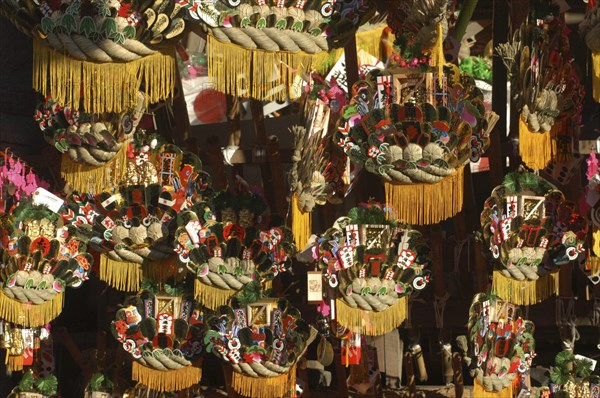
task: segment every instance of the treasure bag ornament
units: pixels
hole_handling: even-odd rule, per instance
[[[340,293],[336,301],[336,319],[338,323],[354,332],[372,336],[382,335],[400,326],[407,316],[409,295],[414,291],[423,290],[430,280],[430,272],[427,268],[430,261],[430,250],[420,233],[407,227],[388,220],[383,210],[374,204],[363,207],[352,208],[347,217],[339,218],[335,223],[318,241],[319,266],[327,283]]]
[[[202,374],[200,368],[191,364],[202,352],[201,342],[204,331],[203,315],[196,308],[192,298],[182,294],[170,294],[145,290],[139,294],[128,298],[117,312],[111,326],[112,335],[122,344],[122,348],[133,357],[132,379],[158,391],[177,391],[185,389],[199,382]],[[165,285],[165,289],[170,289],[171,293],[175,293],[176,288]]]
[[[175,83],[175,60],[171,50],[159,50],[158,45],[178,37],[185,28],[184,16],[186,11],[175,2],[128,2],[122,1],[107,2],[97,1],[66,0],[53,2],[42,1],[37,3],[5,2],[0,12],[10,20],[22,32],[33,38],[33,87],[44,96],[51,95],[58,102],[73,109],[96,113],[111,112],[121,112],[135,107],[138,91],[143,87],[151,104],[172,97]]]
[[[302,320],[300,312],[284,299],[266,299],[248,304],[245,309],[226,306],[219,307],[213,314],[206,316],[207,331],[204,338],[207,352],[211,352],[230,366],[233,371],[231,386],[240,395],[261,398],[279,397],[285,396],[295,389],[296,367],[308,347],[317,335],[317,331]]]
[[[7,238],[6,246],[2,248],[0,275],[2,290],[0,294],[0,318],[21,326],[30,327],[44,326],[58,316],[62,312],[64,290],[68,287],[79,287],[86,280],[93,264],[93,259],[87,251],[86,238],[79,234],[75,224],[63,218],[43,205],[36,205],[24,200],[12,212],[9,216],[14,224]]]
[[[259,297],[273,278],[291,267],[291,258],[295,252],[292,232],[284,227],[273,227],[262,230],[253,225],[241,226],[230,221],[217,222],[211,208],[205,203],[201,203],[178,215],[175,236],[175,250],[181,263],[185,265],[196,277],[195,286],[195,296],[208,308],[215,309],[228,303],[234,295],[246,295]]]
[[[518,393],[518,380],[527,374],[536,355],[534,338],[535,326],[531,321],[523,319],[519,306],[502,300],[495,296],[479,293],[473,299],[469,312],[468,330],[471,355],[471,373],[474,378],[474,396],[487,396],[486,393],[495,393],[497,397],[512,397]]]
[[[460,75],[455,65],[447,68],[442,87],[432,72],[404,68],[381,71],[372,71],[366,80],[356,82],[352,89],[353,98],[343,110],[333,139],[344,150],[351,162],[380,177],[385,182],[386,202],[396,212],[398,218],[410,224],[427,224],[436,223],[454,215],[462,209],[463,197],[463,168],[471,161],[477,161],[489,144],[489,134],[497,119],[496,115],[484,109],[483,96],[470,77]]]
[[[509,299],[517,305],[531,305],[544,300],[554,294],[558,294],[558,268],[586,254],[584,245],[588,228],[586,220],[579,214],[576,204],[566,200],[564,196],[558,189],[542,178],[532,173],[520,171],[506,175],[502,185],[495,188],[485,203],[481,218],[483,240],[488,248],[495,266],[492,291],[504,299]]]

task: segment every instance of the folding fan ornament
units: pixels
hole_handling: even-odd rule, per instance
[[[418,68],[409,69],[405,68],[371,72],[367,80],[357,82],[353,88],[353,98],[343,110],[334,139],[344,150],[352,162],[364,167],[367,171],[381,177],[385,181],[386,201],[397,213],[399,219],[410,224],[427,224],[436,223],[454,215],[462,209],[463,197],[463,168],[471,161],[477,161],[490,143],[489,135],[497,120],[497,115],[484,109],[483,96],[471,77],[459,74],[457,66],[448,65],[442,78],[442,87],[433,73],[423,72]]]
[[[588,228],[586,219],[578,214],[577,206],[573,202],[567,201],[561,191],[539,176],[520,170],[505,177],[503,184],[495,188],[485,203],[480,219],[483,232],[483,239],[494,260],[493,284],[492,291],[503,299],[509,299],[517,305],[531,305],[542,301],[554,294],[558,294],[558,267],[585,255],[585,242]]]
[[[169,275],[180,272],[173,247],[176,220],[178,214],[212,194],[210,190],[210,177],[203,171],[200,159],[192,153],[184,152],[172,145],[164,145],[153,149],[149,146],[144,145],[130,152],[126,170],[122,178],[120,186],[111,191],[96,194],[94,198],[94,210],[97,214],[92,218],[92,237],[90,241],[94,248],[100,252],[100,279],[119,290],[138,291],[144,271],[150,279],[159,280]]]
[[[170,293],[146,290],[125,300],[122,308],[118,310],[110,328],[114,337],[121,343],[124,350],[131,354],[134,360],[132,366],[132,379],[157,391],[176,391],[188,388],[200,381],[202,374],[200,367],[194,366],[193,362],[201,352],[202,346],[198,344],[204,333],[204,326],[201,312],[196,309],[193,298],[183,293],[180,288],[165,285],[165,290]]]
[[[284,299],[266,299],[250,304],[245,308],[220,306],[214,314],[206,316],[207,331],[204,338],[207,352],[211,352],[230,365],[233,371],[231,386],[240,395],[259,398],[284,397],[295,391],[296,367],[308,347],[317,335],[317,331],[302,320],[300,312]]]
[[[175,249],[181,262],[196,276],[195,285],[195,296],[202,304],[211,309],[227,304],[234,295],[259,298],[269,282],[280,273],[285,271],[291,267],[291,258],[295,252],[293,236],[290,230],[284,227],[273,227],[262,229],[253,224],[244,227],[238,223],[227,221],[217,222],[212,210],[206,203],[200,203],[181,213],[177,218],[177,229],[175,233]]]
[[[190,18],[197,20],[208,32],[208,70],[217,90],[236,96],[266,99],[285,100],[288,90],[279,90],[278,86],[282,85],[289,90],[294,82],[294,70],[301,69],[307,71],[318,68],[328,58],[330,49],[343,47],[345,43],[356,31],[358,27],[368,21],[376,12],[368,0],[357,0],[349,2],[318,0],[230,0],[217,2],[208,0],[180,1],[187,10]],[[377,38],[373,42],[380,43],[381,28],[364,34]]]
[[[568,158],[572,153],[573,142],[579,134],[579,127],[584,90],[573,64],[573,57],[570,53],[568,30],[563,16],[548,15],[543,21],[535,18],[523,24],[514,34],[512,41],[501,45],[496,48],[497,53],[501,56],[510,76],[513,98],[520,113],[519,130],[519,152],[524,163],[533,170],[541,170],[552,161],[556,161],[560,155]]]
[[[596,2],[595,6],[591,7],[586,14],[584,19],[579,26],[580,33],[584,36],[586,44],[589,49],[592,53],[592,67],[593,73],[592,77],[593,93],[593,97],[596,102],[600,102],[600,3]]]
[[[22,326],[0,320],[0,349],[6,350],[6,358],[4,362],[8,370],[12,372],[22,371],[25,366],[32,366],[35,358],[41,346],[41,342],[48,339],[50,332],[50,326],[46,325],[41,327],[23,328]]]
[[[536,355],[534,335],[535,329],[533,322],[522,318],[520,307],[500,299],[494,295],[479,293],[473,299],[469,312],[468,328],[469,338],[473,356],[471,373],[474,378],[474,396],[481,397],[511,398],[518,395],[519,379],[525,377]]]
[[[172,97],[175,81],[175,59],[168,51],[155,49],[160,43],[175,38],[183,32],[185,25],[183,18],[186,10],[171,1],[138,2],[90,0],[62,0],[58,1],[42,1],[35,3],[3,1],[0,11],[20,30],[34,39],[33,80],[34,89],[68,107],[93,113],[118,112],[134,108],[137,102],[137,93],[143,85],[151,104]]]
[[[127,156],[127,149],[145,110],[146,96],[140,92],[137,97],[137,103],[134,109],[127,112],[97,115],[78,111],[68,107],[63,107],[48,97],[38,107],[34,116],[44,134],[44,138],[59,151],[63,154],[61,160],[61,176],[69,185],[71,189],[81,192],[100,192],[114,185],[120,178],[120,174],[125,171]]]
[[[319,266],[325,279],[331,287],[339,291],[339,297],[336,301],[336,319],[338,323],[354,332],[372,336],[382,335],[398,327],[407,317],[409,295],[416,290],[422,290],[430,282],[430,272],[427,268],[430,260],[430,250],[420,233],[396,222],[387,220],[385,212],[377,204],[368,204],[363,207],[355,207],[349,212],[347,217],[341,217],[335,223],[319,240],[318,246]]]
[[[0,318],[25,327],[43,326],[58,316],[62,311],[64,291],[66,287],[79,287],[87,278],[94,260],[87,251],[87,246],[73,224],[64,221],[59,215],[43,205],[37,205],[23,200],[12,213],[9,219],[4,219],[2,227],[3,232],[0,277],[2,288],[0,295]]]

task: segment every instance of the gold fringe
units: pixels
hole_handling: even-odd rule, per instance
[[[288,92],[293,93],[292,87],[298,69],[307,72],[316,68],[328,58],[329,53],[325,51],[315,54],[308,54],[304,52],[292,53],[284,51],[275,52],[256,49],[247,49],[237,44],[221,42],[209,33],[208,37],[207,52],[209,76],[218,91],[244,98],[250,97],[261,100],[285,100]],[[274,89],[282,84],[286,86],[288,90],[280,90],[274,93]]]
[[[99,279],[106,282],[110,286],[121,291],[132,292],[139,291],[143,274],[141,265],[137,263],[117,261],[111,259],[102,253],[100,257],[99,274]]]
[[[586,261],[586,270],[590,271],[591,275],[600,275],[600,257],[589,255]]]
[[[292,197],[291,209],[292,211],[292,230],[296,244],[296,248],[299,252],[303,250],[308,242],[312,231],[312,212],[304,212],[299,208],[298,194],[294,193]]]
[[[514,383],[505,388],[500,391],[489,391],[485,390],[483,386],[479,381],[479,380],[475,378],[473,388],[473,397],[480,398],[513,398]]]
[[[132,379],[154,390],[161,391],[179,391],[190,387],[200,382],[202,375],[202,369],[192,366],[186,366],[179,369],[162,371],[153,369],[140,364],[136,360],[132,364]]]
[[[600,52],[592,52],[592,61],[593,73],[592,77],[593,93],[593,97],[595,101],[600,103]]]
[[[53,320],[62,312],[63,306],[63,293],[57,293],[52,299],[41,304],[22,303],[9,297],[0,289],[0,319],[26,327],[40,327],[45,325]]]
[[[383,335],[395,329],[405,321],[408,315],[408,301],[406,296],[400,298],[398,302],[385,310],[380,312],[364,310],[350,307],[346,302],[341,299],[336,299],[336,320],[343,326],[355,332],[370,336],[378,336]]]
[[[143,277],[151,280],[157,282],[165,281],[167,278],[175,276],[178,280],[183,278],[177,278],[178,276],[177,269],[179,265],[178,261],[177,256],[173,256],[159,262],[158,261],[152,262],[144,262],[141,266]]]
[[[545,300],[553,295],[559,295],[559,271],[557,270],[541,277],[537,280],[525,280],[521,281],[505,276],[498,270],[494,270],[493,275],[492,292],[501,298],[517,305],[533,305]]]
[[[230,300],[238,291],[231,289],[227,290],[212,286],[206,284],[195,278],[194,288],[195,299],[196,298],[201,301],[202,304],[210,309],[216,310],[220,306],[229,304]]]
[[[176,66],[173,54],[160,52],[126,63],[113,62],[103,63],[76,60],[34,40],[33,51],[33,88],[46,96],[50,96],[61,105],[94,113],[113,112],[121,112],[135,107],[138,101],[137,93],[143,85],[149,103],[156,103],[172,96],[174,91]],[[84,103],[80,109],[80,100]]]
[[[6,364],[8,370],[15,372],[22,371],[24,366],[23,363],[23,356],[21,355],[15,355],[17,356],[8,355],[8,360]]]
[[[358,32],[357,31],[356,38],[357,49],[360,49],[375,57],[381,61],[385,53],[383,46],[382,39],[384,35],[384,32],[388,25],[383,25],[383,26]],[[394,41],[394,35],[390,33],[388,36],[388,40],[393,43]]]
[[[387,213],[388,218],[395,217],[409,224],[418,225],[438,223],[460,212],[463,206],[464,167],[461,167],[457,172],[433,184],[424,183],[410,184],[397,184],[385,183],[386,202],[396,212],[395,216],[391,212]]]
[[[101,166],[94,166],[73,161],[68,154],[63,154],[61,160],[61,176],[70,187],[79,192],[86,192],[99,193],[108,190],[118,184],[122,175],[125,173],[127,165],[127,148],[130,141],[125,141],[122,147],[111,161]]]
[[[259,398],[276,398],[288,396],[290,392],[295,390],[296,366],[295,364],[288,373],[273,377],[252,377],[241,374],[234,371],[232,375],[232,387],[237,393],[246,397]]]
[[[523,118],[519,118],[519,153],[524,163],[533,170],[540,170],[550,163],[557,151],[555,136],[556,130],[560,128],[557,124],[550,132],[531,132]]]

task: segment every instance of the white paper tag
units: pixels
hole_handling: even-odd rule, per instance
[[[33,205],[43,205],[47,207],[56,214],[64,204],[64,200],[53,194],[45,189],[40,187],[41,188],[37,188],[33,195]]]
[[[591,368],[592,373],[595,369],[597,362],[597,361],[591,358],[576,354],[575,357],[578,360],[586,360],[591,362],[592,363]]]

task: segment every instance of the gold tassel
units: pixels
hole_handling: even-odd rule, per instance
[[[143,86],[148,96],[148,103],[155,103],[170,98],[174,93],[176,65],[174,56],[166,52],[158,52],[127,63],[116,62],[100,63],[77,60],[33,40],[33,88],[45,96],[49,96],[62,105],[92,113],[115,112],[122,112],[135,107],[138,101],[137,92]],[[83,108],[79,107],[83,99]]]
[[[540,276],[538,280],[525,280],[521,281],[505,276],[499,270],[494,270],[493,275],[492,292],[501,298],[517,305],[533,305],[545,300],[553,295],[559,295],[559,271],[557,270],[544,276]]]
[[[45,325],[53,320],[62,312],[63,304],[63,293],[57,293],[52,299],[41,304],[22,303],[9,297],[0,289],[0,319],[26,327],[40,327]]]
[[[555,132],[560,128],[559,126],[553,127],[551,131],[545,132],[531,132],[523,118],[519,118],[519,153],[524,163],[533,170],[541,170],[552,161],[553,157],[557,152],[555,136]]]
[[[128,292],[134,292],[140,290],[141,282],[143,276],[142,272],[141,265],[137,263],[118,261],[113,260],[104,254],[101,254],[100,258],[99,273],[99,279],[106,282],[110,286],[118,290]]]
[[[8,370],[15,372],[22,371],[24,366],[23,363],[23,356],[21,355],[8,355],[8,360],[6,364]]]
[[[132,364],[132,379],[154,390],[161,391],[179,391],[190,387],[200,382],[202,375],[202,371],[199,367],[188,366],[178,369],[162,371],[150,368],[140,364],[136,360]]]
[[[406,296],[400,298],[398,302],[385,310],[379,312],[373,311],[367,311],[357,308],[352,308],[341,299],[336,299],[336,319],[339,324],[351,330],[356,333],[360,333],[369,336],[378,336],[383,335],[395,329],[399,326],[406,320],[408,313],[408,301]]]
[[[404,185],[385,183],[386,202],[396,212],[394,216],[391,211],[387,213],[388,218],[393,216],[409,224],[420,225],[437,223],[455,215],[462,210],[463,203],[464,169],[462,166],[456,173],[432,184],[425,183],[409,184]]]
[[[592,78],[593,92],[593,97],[595,101],[600,103],[600,52],[592,52],[592,60],[593,74]]]
[[[194,285],[195,289],[194,293],[196,298],[200,300],[202,304],[210,309],[216,310],[220,306],[229,304],[230,300],[238,291],[231,289],[227,290],[205,284],[196,278]]]
[[[209,33],[208,37],[207,52],[209,76],[218,91],[240,97],[284,101],[288,91],[292,93],[300,90],[292,90],[297,69],[301,69],[306,72],[319,67],[327,58],[329,54],[325,51],[315,54],[308,54],[304,52],[292,53],[284,51],[275,52],[255,49],[247,49],[237,44],[221,42]],[[285,85],[287,90],[274,91],[281,85]]]
[[[430,57],[432,66],[437,67],[438,73],[438,82],[441,87],[442,85],[443,73],[443,69],[446,63],[443,47],[444,38],[443,37],[443,28],[441,23],[437,23],[437,34],[436,41],[432,48],[430,52]]]
[[[295,240],[297,250],[302,251],[308,242],[312,231],[312,212],[304,212],[299,208],[298,194],[294,193],[292,197],[291,209],[292,211],[292,230]]]
[[[253,377],[241,374],[234,371],[232,375],[232,388],[239,394],[246,397],[261,398],[277,398],[289,396],[290,391],[295,391],[296,365],[290,368],[288,373],[273,377]]]
[[[99,193],[114,188],[114,181],[119,181],[127,166],[127,148],[129,145],[129,141],[125,141],[122,147],[111,161],[101,166],[94,166],[73,161],[68,154],[63,154],[61,160],[61,176],[70,187],[79,192],[86,192]]]
[[[484,388],[477,378],[475,378],[473,388],[473,397],[482,398],[513,398],[513,393],[514,383],[503,389],[499,391],[488,391],[484,389]]]

